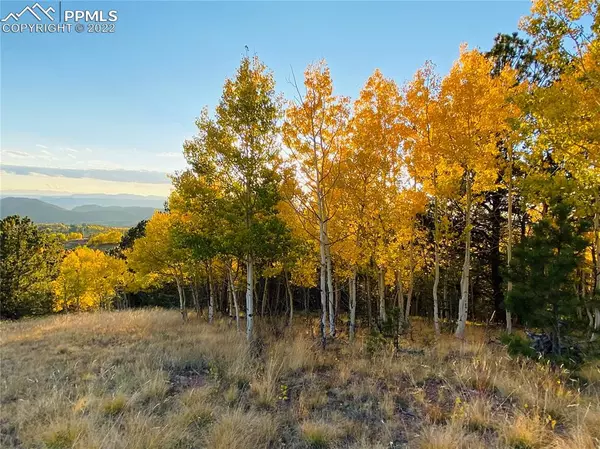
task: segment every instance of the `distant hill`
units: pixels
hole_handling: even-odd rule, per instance
[[[149,218],[157,208],[150,207],[130,207],[110,206],[86,205],[78,206],[70,210],[65,209],[38,199],[28,198],[7,197],[0,200],[0,212],[1,218],[13,215],[28,216],[33,222],[42,223],[89,224],[95,224],[107,226],[120,226],[127,227],[135,225],[140,221]]]
[[[109,206],[132,207],[148,207],[158,209],[162,209],[166,198],[158,196],[147,196],[128,194],[49,194],[37,191],[24,191],[20,192],[8,192],[0,193],[0,198],[15,197],[37,199],[69,210],[75,207],[86,205]]]
[[[18,198],[8,197],[0,200],[0,217],[4,218],[11,215],[18,215],[23,217],[28,216],[32,221],[44,223],[60,223],[73,224],[72,217],[69,211],[62,208],[36,199],[26,198]]]

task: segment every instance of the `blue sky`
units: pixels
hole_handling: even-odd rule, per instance
[[[457,56],[460,43],[467,42],[470,46],[489,49],[497,32],[515,32],[520,17],[528,13],[530,2],[449,1],[437,2],[213,2],[179,1],[73,2],[62,1],[62,9],[118,10],[114,34],[20,34],[2,33],[0,79],[2,164],[47,167],[63,169],[144,170],[170,172],[183,167],[180,144],[195,133],[194,121],[203,106],[213,107],[218,101],[224,79],[234,73],[246,45],[274,71],[279,89],[290,99],[293,93],[288,81],[293,69],[299,79],[307,63],[325,58],[330,66],[337,92],[354,98],[375,67],[402,85],[429,58],[443,75]],[[126,182],[108,186],[101,180],[62,184],[56,176],[8,173],[3,171],[2,190],[43,190],[86,191],[103,189],[107,192],[140,193]],[[2,1],[0,7],[2,17],[33,3]],[[44,6],[53,5],[58,11],[58,2],[39,2]]]

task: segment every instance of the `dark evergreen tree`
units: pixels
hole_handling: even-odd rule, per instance
[[[115,257],[124,258],[124,251],[133,247],[135,240],[145,236],[145,228],[148,220],[141,220],[136,226],[132,227],[122,236],[121,240],[117,246],[109,251],[109,254]]]
[[[576,291],[573,287],[576,270],[583,263],[583,253],[588,244],[584,236],[589,226],[587,222],[578,219],[573,215],[574,207],[559,196],[553,198],[548,206],[548,213],[539,221],[532,225],[532,233],[524,238],[515,246],[513,258],[508,273],[508,279],[513,282],[513,289],[506,301],[508,309],[517,314],[526,325],[541,329],[550,335],[552,342],[552,352],[556,355],[561,355],[561,339],[574,330],[574,325],[577,321],[577,300]]]
[[[52,281],[57,275],[58,266],[61,259],[62,247],[58,239],[51,235],[42,231],[26,217],[10,216],[0,220],[0,316],[7,318],[17,318],[28,315],[37,315],[51,312],[52,305]]]

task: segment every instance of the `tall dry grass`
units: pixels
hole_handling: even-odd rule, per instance
[[[183,324],[177,311],[141,310],[51,317],[0,324],[0,448],[259,448],[264,447],[395,448],[575,448],[590,449],[600,447],[600,377],[597,364],[588,364],[577,373],[510,357],[500,345],[489,345],[485,329],[470,327],[468,340],[462,343],[447,335],[435,342],[427,324],[414,320],[412,339],[401,342],[403,348],[423,351],[394,353],[391,345],[373,354],[366,351],[366,334],[360,334],[353,345],[342,338],[321,350],[300,316],[296,328],[287,328],[275,321],[258,323],[258,340],[251,345],[224,320],[211,325],[193,318]]]

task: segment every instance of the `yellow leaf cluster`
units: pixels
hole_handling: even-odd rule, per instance
[[[110,306],[110,302],[116,294],[118,288],[124,284],[126,268],[124,260],[111,257],[100,251],[85,247],[78,247],[66,255],[61,264],[58,277],[53,283],[56,299],[54,305],[54,311],[84,311],[95,310],[103,306]]]

